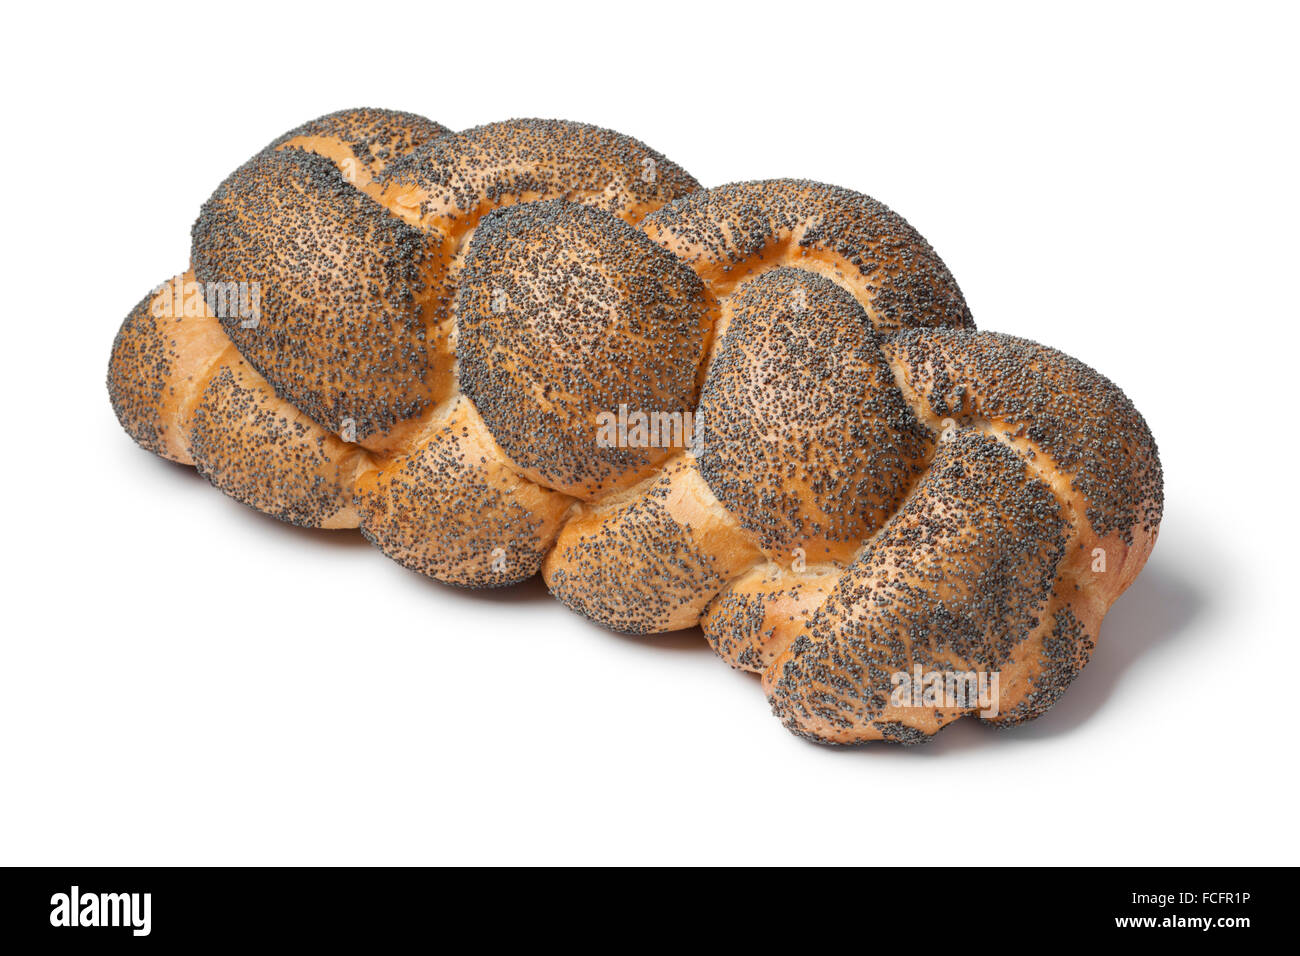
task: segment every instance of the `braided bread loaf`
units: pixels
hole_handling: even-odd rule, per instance
[[[403,565],[453,585],[493,588],[542,573],[554,596],[591,619],[622,632],[649,633],[700,625],[719,656],[761,676],[774,709],[791,730],[822,742],[918,741],[967,713],[1005,726],[1042,714],[1087,661],[1106,610],[1137,574],[1156,540],[1163,484],[1155,444],[1141,417],[1115,385],[1071,358],[1025,340],[976,331],[957,285],[929,245],[902,219],[866,195],[792,179],[702,189],[684,170],[632,138],[577,123],[511,120],[454,134],[418,115],[355,109],[323,117],[282,136],[233,173],[205,204],[194,227],[191,269],[147,295],[121,324],[109,364],[109,394],[121,424],[143,448],[196,468],[229,495],[288,522],[320,528],[354,528]],[[994,700],[899,698],[900,674],[997,674]]]

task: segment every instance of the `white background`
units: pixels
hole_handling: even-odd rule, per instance
[[[513,9],[494,3],[214,7],[9,6],[4,44],[4,377],[6,544],[0,678],[0,862],[48,864],[561,862],[1120,863],[1296,863],[1296,539],[1297,17],[1285,7],[1080,5],[1074,14],[1038,6],[644,3],[570,6],[538,0]],[[138,450],[115,423],[103,382],[116,326],[148,288],[186,267],[190,226],[202,201],[228,172],[280,132],[325,112],[360,104],[417,111],[456,129],[521,115],[580,119],[636,135],[710,184],[797,175],[869,192],[901,212],[934,244],[956,275],[982,328],[1029,336],[1082,358],[1126,389],[1159,439],[1168,487],[1164,527],[1149,566],[1107,618],[1095,658],[1061,703],[1035,725],[1003,733],[963,721],[926,747],[834,750],[796,740],[772,718],[755,679],[717,661],[696,631],[643,640],[609,634],[566,611],[537,584],[484,595],[451,590],[402,569],[351,533],[289,528],[225,498],[192,472]]]

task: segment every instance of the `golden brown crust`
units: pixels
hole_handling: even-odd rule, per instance
[[[842,188],[803,180],[782,179],[739,183],[701,191],[674,202],[648,217],[642,225],[649,236],[691,265],[719,297],[728,295],[740,284],[767,270],[783,265],[816,272],[846,288],[860,301],[878,332],[904,328],[974,327],[969,311],[954,278],[927,242],[901,217],[871,197]]]
[[[459,385],[476,406],[492,434],[523,476],[567,494],[589,500],[647,477],[674,449],[661,443],[627,442],[601,426],[627,408],[656,419],[689,417],[696,404],[696,380],[710,323],[702,284],[693,273],[630,226],[598,209],[558,199],[502,209],[485,218],[477,230],[461,275],[456,344]]]
[[[503,180],[543,182],[558,195],[578,195],[632,220],[696,185],[681,170],[627,136],[578,124],[514,121],[478,129],[420,164],[435,179],[457,174],[487,191],[448,219],[451,233],[415,232],[358,190],[400,157],[447,133],[443,127],[412,114],[352,109],[314,120],[277,139],[219,188],[194,229],[203,274],[195,294],[244,282],[267,294],[255,319],[201,309],[194,320],[166,329],[139,305],[123,324],[110,365],[110,396],[126,430],[152,451],[192,464],[186,427],[210,378],[220,376],[226,401],[221,414],[204,407],[205,475],[250,504],[286,519],[333,527],[356,523],[351,507],[330,508],[324,498],[343,500],[357,468],[420,453],[419,442],[447,402],[453,401],[451,287],[461,264],[458,252],[481,213],[509,199],[501,190]],[[297,478],[271,455],[262,465],[235,450],[280,447],[287,441],[301,462],[347,460],[346,468],[323,468],[327,484],[290,504],[269,490],[271,481],[306,487],[307,472]],[[698,340],[709,323],[698,315],[698,279],[679,267],[658,290],[680,295]],[[659,172],[614,190],[583,191],[602,176],[645,168],[646,160]],[[622,240],[664,259],[638,233]],[[337,433],[381,453],[374,463]],[[529,157],[527,145],[552,138],[550,150]],[[216,435],[214,429],[235,424],[248,435]],[[273,389],[255,368],[260,363],[272,372]],[[239,342],[251,361],[242,362],[230,340]],[[650,298],[646,281],[634,306]],[[541,489],[527,489],[523,495],[531,502]],[[258,411],[234,415],[235,405]],[[343,452],[322,453],[323,442]],[[456,168],[436,172],[444,159]]]
[[[502,205],[562,198],[600,208],[632,224],[668,202],[698,190],[699,184],[679,166],[634,138],[587,124],[556,120],[515,119],[482,126],[434,139],[390,166],[369,190],[377,200],[411,223],[453,237],[473,228],[481,216]]]
[[[1156,444],[1144,420],[1124,393],[1106,378],[1074,358],[1028,340],[1000,334],[969,331],[912,331],[893,335],[884,344],[885,355],[899,370],[900,380],[917,401],[919,413],[936,427],[948,418],[960,427],[985,427],[1018,444],[1029,456],[1044,452],[1051,462],[1046,468],[1067,475],[1070,489],[1061,492],[1076,495],[1094,532],[1100,537],[1117,531],[1127,543],[1137,530],[1153,532],[1160,522],[1163,505],[1163,480]]]
[[[260,315],[255,322],[222,316],[224,328],[245,359],[294,405],[331,431],[354,433],[358,440],[383,433],[436,405],[450,390],[450,370],[439,365],[436,334],[430,335],[439,287],[425,275],[443,268],[442,245],[395,218],[347,183],[333,163],[315,153],[287,149],[260,153],[229,177],[205,204],[192,233],[195,276],[203,283],[256,283],[261,295]]]
[[[207,379],[212,365],[231,349],[228,340],[207,309],[203,289],[198,286],[191,271],[160,284],[140,301],[123,322],[114,342],[108,373],[109,398],[123,428],[143,447],[163,457],[184,464],[193,464],[185,422],[193,397]]]
[[[616,507],[585,510],[563,532],[543,572],[556,597],[607,627],[637,631],[695,624],[705,605],[727,587],[705,558],[722,553],[743,553],[751,565],[754,545],[785,566],[848,561],[914,485],[932,449],[932,439],[903,400],[876,342],[874,327],[970,325],[969,314],[943,264],[905,222],[867,196],[799,181],[771,181],[700,191],[650,214],[641,226],[649,236],[691,265],[719,305],[712,353],[705,362],[700,414],[704,440],[698,468],[726,521],[706,548],[696,550],[645,496],[617,497]],[[735,652],[767,660],[785,647],[793,630],[782,626],[757,649],[753,636],[733,641]],[[803,609],[802,571],[789,570],[791,601]],[[662,594],[627,577],[672,578]],[[723,598],[709,637],[716,641],[726,609],[738,609]],[[674,563],[664,570],[647,551],[655,542]],[[781,607],[779,597],[748,600],[747,619],[758,604]]]
[[[934,443],[901,397],[864,310],[843,288],[812,273],[780,266],[742,285],[725,305],[726,330],[715,351],[700,403],[704,440],[698,455],[701,472],[716,496],[756,538],[769,558],[781,564],[847,561],[896,508],[918,478]]]
[[[768,561],[735,579],[708,604],[700,620],[700,626],[716,653],[735,668],[761,674],[782,654],[825,600],[843,573],[843,568],[824,565],[797,570]]]
[[[974,331],[959,289],[935,253],[907,223],[870,197],[795,179],[738,184],[700,192],[690,176],[636,140],[583,124],[516,120],[455,134],[414,115],[357,109],[320,118],[278,138],[219,187],[194,227],[194,271],[179,279],[181,301],[195,288],[199,306],[175,319],[159,312],[163,290],[142,300],[120,329],[109,366],[109,394],[123,427],[147,449],[197,467],[226,493],[285,520],[321,528],[355,527],[402,564],[455,585],[491,588],[542,572],[558,599],[605,626],[638,634],[701,625],[716,651],[735,666],[761,673],[775,711],[793,731],[822,742],[921,741],[974,708],[967,703],[917,707],[888,698],[892,675],[913,667],[1000,672],[999,710],[980,717],[1005,726],[1042,714],[1086,663],[1106,609],[1138,573],[1159,531],[1163,483],[1154,442],[1139,414],[1113,384],[1070,358],[1026,341]],[[677,442],[600,441],[601,415],[679,416]],[[213,307],[242,283],[260,288],[257,316]]]
[[[370,455],[358,445],[348,443],[324,429],[279,396],[259,374],[237,356],[218,365],[187,421],[192,456],[199,472],[228,495],[291,524],[329,529],[358,527],[358,516],[353,506],[353,488],[357,473],[370,466]]]
[[[624,495],[616,495],[595,506],[580,509],[564,526],[541,571],[553,595],[572,609],[609,628],[628,633],[655,633],[694,626],[705,606],[727,582],[761,560],[761,552],[709,490],[689,455],[680,455],[667,462],[656,476]]]
[[[825,742],[844,743],[886,738],[906,741],[920,734],[929,735],[973,708],[895,706],[890,700],[894,675],[914,670],[993,673],[1008,665],[1013,649],[1035,631],[1066,548],[1069,525],[1049,486],[1034,476],[1023,459],[1002,443],[974,431],[963,431],[941,445],[930,470],[907,502],[842,577],[801,634],[770,667],[764,677],[776,715],[793,731]]]
[[[327,430],[278,395],[262,376],[240,358],[225,327],[253,333],[268,305],[259,298],[265,287],[199,281],[192,270],[160,286],[128,316],[117,336],[109,371],[110,398],[128,432],[150,450],[186,464],[196,464],[214,484],[248,504],[285,520],[321,527],[355,527],[357,518],[350,501],[355,470],[365,462],[364,449],[341,440],[335,430],[366,439],[364,424],[343,418]],[[334,160],[353,155],[378,172],[387,161],[447,130],[415,115],[379,110],[348,110],[317,119],[283,136],[260,155],[284,148],[302,156],[306,152],[332,153]],[[435,337],[431,347],[437,368],[451,369],[450,343]],[[222,382],[221,395],[204,393],[215,378]],[[191,455],[195,443],[202,444],[202,455]],[[439,387],[445,390],[450,378],[444,375]],[[262,197],[254,197],[249,206],[258,207]],[[194,416],[206,396],[202,416]],[[249,315],[250,298],[258,315]],[[306,162],[318,164],[325,162],[314,156]]]
[[[471,402],[462,397],[449,406],[444,416],[431,421],[412,454],[380,462],[378,467],[360,476],[355,494],[364,535],[405,567],[462,587],[495,587],[516,583],[536,574],[567,513],[571,499],[520,477],[509,467]]]
[[[901,385],[924,422],[943,436],[936,460],[913,496],[838,582],[831,596],[763,676],[776,713],[795,731],[822,742],[856,743],[877,739],[916,743],[978,707],[898,708],[887,703],[890,677],[918,666],[926,670],[997,673],[1000,685],[996,713],[981,717],[1004,727],[1038,716],[1055,702],[1089,659],[1106,610],[1134,579],[1154,544],[1162,512],[1162,479],[1158,454],[1147,427],[1120,389],[1075,359],[1026,340],[992,333],[938,330],[899,333],[883,346]],[[982,626],[983,642],[950,628]],[[937,572],[943,561],[957,562]]]
[[[268,146],[268,150],[295,148],[325,156],[338,166],[345,180],[358,188],[364,187],[390,164],[428,142],[451,131],[440,124],[416,114],[372,108],[358,108],[334,112],[303,124],[278,138]]]
[[[189,271],[158,287],[130,314],[119,331],[109,371],[110,397],[127,431],[143,445],[169,459],[194,466],[217,487],[246,504],[291,523],[322,528],[356,527],[357,518],[352,506],[352,486],[357,470],[366,464],[365,451],[330,434],[274,393],[268,382],[242,360],[207,303],[204,288]]]

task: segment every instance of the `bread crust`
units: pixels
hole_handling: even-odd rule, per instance
[[[921,742],[963,715],[1009,726],[1043,714],[1088,661],[1106,610],[1138,574],[1157,537],[1164,495],[1158,452],[1146,424],[1117,386],[1077,361],[1031,341],[976,330],[959,288],[933,248],[900,216],[860,193],[801,180],[753,181],[704,190],[685,171],[638,140],[584,124],[520,119],[455,133],[414,114],[364,109],[327,115],[284,134],[233,173],[206,204],[194,229],[193,268],[149,293],[122,322],[109,360],[109,398],[125,430],[145,449],[196,468],[230,496],[291,523],[327,529],[354,528],[410,569],[463,588],[508,586],[540,572],[558,600],[606,627],[637,634],[699,626],[731,665],[760,674],[774,712],[793,732],[822,743]],[[999,674],[997,706],[899,704],[890,694],[895,675],[914,668]],[[616,444],[601,444],[601,421],[628,412],[687,420],[670,444],[634,440],[620,421]],[[210,291],[235,283],[262,288],[260,315],[224,313]]]

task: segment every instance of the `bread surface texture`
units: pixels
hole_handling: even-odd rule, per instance
[[[558,601],[608,629],[644,635],[698,626],[721,658],[758,678],[776,716],[794,733],[822,744],[921,743],[963,715],[1006,727],[1045,713],[1089,660],[1108,608],[1140,572],[1160,529],[1164,484],[1156,444],[1141,416],[1117,385],[1073,358],[1029,340],[978,330],[954,277],[918,231],[882,203],[849,189],[790,178],[704,187],[663,153],[613,130],[558,120],[510,120],[455,132],[416,114],[369,108],[330,113],[279,136],[218,185],[194,222],[190,265],[149,292],[123,320],[110,352],[108,394],[122,427],[144,449],[196,469],[230,497],[287,522],[319,529],[355,529],[404,567],[460,588],[502,588],[540,573]]]

